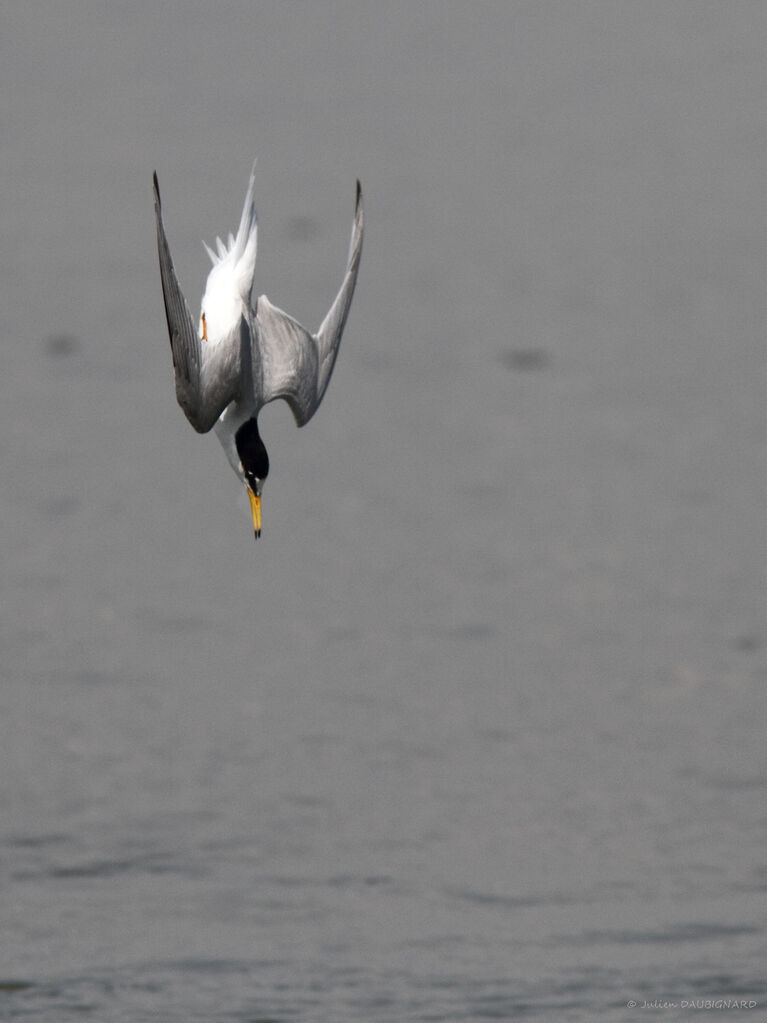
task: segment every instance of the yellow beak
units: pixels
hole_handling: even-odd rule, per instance
[[[261,534],[261,498],[247,487],[250,501],[252,514],[255,538],[258,539]]]

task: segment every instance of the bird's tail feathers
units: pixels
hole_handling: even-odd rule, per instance
[[[257,213],[254,198],[256,161],[254,161],[250,176],[241,218],[236,236],[229,233],[227,245],[223,243],[220,238],[216,239],[217,254],[207,244],[203,243],[214,268],[225,261],[230,261],[236,275],[239,290],[244,300],[249,298],[253,283],[257,250]]]

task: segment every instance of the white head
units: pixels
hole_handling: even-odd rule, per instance
[[[261,531],[261,497],[264,483],[269,473],[269,460],[267,452],[259,433],[256,415],[250,410],[231,403],[213,427],[233,470],[244,485],[250,501],[255,537],[259,538]]]

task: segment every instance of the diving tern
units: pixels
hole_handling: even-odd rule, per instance
[[[176,397],[189,422],[200,434],[214,429],[232,467],[248,492],[256,539],[261,534],[261,493],[269,468],[268,455],[258,429],[257,415],[264,405],[280,397],[287,402],[299,427],[305,425],[317,410],[330,380],[357,279],[363,239],[363,212],[361,188],[357,180],[356,205],[346,272],[340,290],[318,330],[314,335],[263,296],[252,302],[257,243],[257,216],[254,201],[255,167],[254,163],[237,234],[225,244],[217,237],[217,253],[205,246],[212,263],[202,300],[197,330],[177,280],[163,224],[158,180],[154,173],[154,199],[161,280],[175,376]]]

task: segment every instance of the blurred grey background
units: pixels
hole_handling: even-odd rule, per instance
[[[0,6],[0,406],[3,599],[0,639],[0,1019],[331,1021],[641,1018],[644,1001],[670,1000],[663,1019],[690,1018],[684,999],[748,999],[764,1010],[767,624],[767,350],[767,7],[749,2],[88,3],[33,2]],[[262,539],[254,546],[246,500],[213,435],[197,437],[176,405],[156,256],[150,175],[157,169],[176,268],[195,315],[209,265],[201,243],[236,228],[254,156],[260,221],[256,290],[316,329],[341,282],[358,176],[366,199],[366,236],[360,278],[334,376],[318,416],[300,432],[284,404],[265,408],[260,427],[271,456]]]

